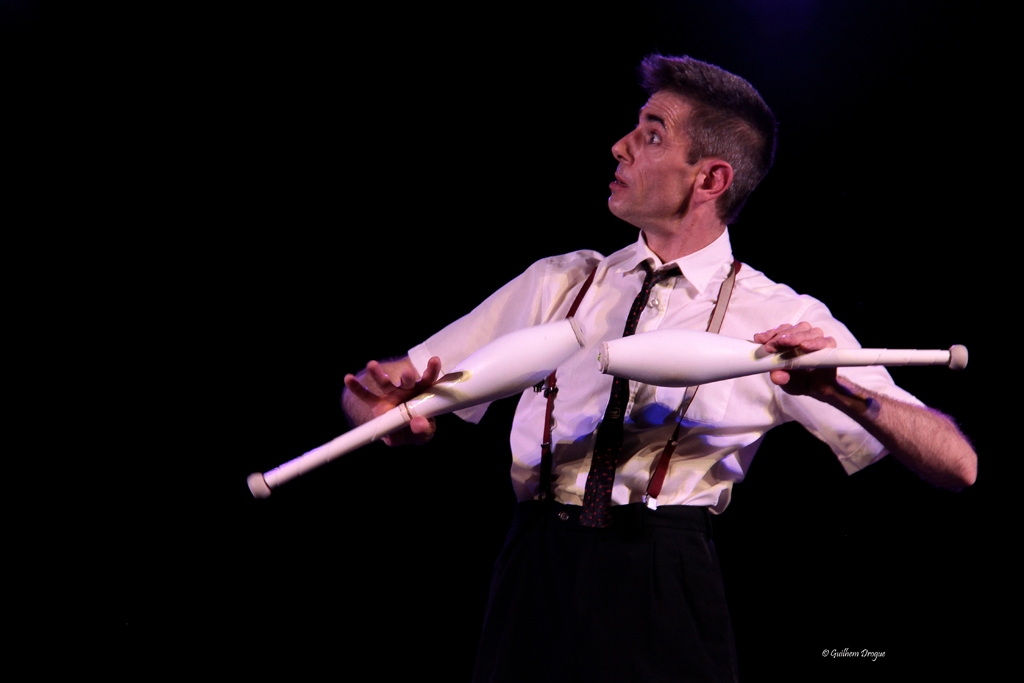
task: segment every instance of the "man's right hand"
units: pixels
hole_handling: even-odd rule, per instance
[[[408,356],[397,360],[382,362],[370,361],[364,370],[357,375],[349,374],[344,377],[345,390],[342,397],[342,407],[350,423],[354,425],[361,424],[392,409],[423,392],[435,383],[440,374],[441,366],[440,358],[431,358],[423,375],[419,375]],[[421,444],[430,440],[436,428],[435,420],[416,416],[406,428],[383,438],[388,445]]]

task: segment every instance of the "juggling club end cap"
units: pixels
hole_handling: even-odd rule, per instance
[[[248,486],[253,496],[258,499],[263,499],[268,498],[271,494],[271,489],[266,483],[262,473],[256,472],[248,476],[247,481]]]
[[[955,345],[950,348],[950,360],[949,367],[953,370],[962,370],[967,366],[968,360],[968,352],[965,346],[961,345]]]

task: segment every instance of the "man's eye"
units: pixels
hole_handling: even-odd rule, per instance
[[[659,144],[661,141],[660,135],[656,132],[652,131],[648,133],[648,143],[653,144]]]

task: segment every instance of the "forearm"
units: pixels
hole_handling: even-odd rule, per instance
[[[882,443],[892,455],[926,481],[942,488],[956,490],[974,484],[977,472],[977,457],[972,447],[950,418],[929,408],[908,404],[864,388],[843,377],[837,377],[835,382],[827,385],[814,396],[851,417]]]

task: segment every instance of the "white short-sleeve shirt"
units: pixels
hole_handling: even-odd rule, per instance
[[[422,372],[431,356],[439,356],[446,371],[489,341],[516,329],[563,319],[587,276],[596,269],[595,277],[575,316],[588,345],[557,369],[559,391],[554,406],[552,489],[557,502],[582,505],[595,434],[606,408],[613,379],[598,370],[596,348],[603,341],[620,338],[631,305],[645,278],[641,262],[647,260],[655,270],[664,265],[640,237],[636,243],[607,257],[593,251],[580,251],[540,260],[469,313],[408,352],[416,368]],[[720,513],[729,502],[733,483],[742,480],[766,431],[794,419],[831,447],[848,474],[857,471],[886,454],[883,446],[850,418],[816,399],[788,395],[763,374],[702,385],[682,420],[682,431],[657,503],[699,505]],[[728,231],[702,251],[676,260],[682,274],[656,284],[638,325],[636,333],[665,328],[705,330],[733,259]],[[835,339],[839,348],[859,348],[859,343],[822,303],[775,282],[744,264],[739,272],[720,334],[746,339],[784,323],[809,322]],[[614,505],[641,501],[656,460],[672,434],[685,389],[658,387],[631,382],[625,425],[624,451],[617,470],[612,495]],[[541,440],[546,403],[543,393],[524,392],[516,411],[511,436],[513,486],[520,501],[532,499],[538,494]],[[920,406],[915,397],[895,386],[884,367],[843,368],[839,372],[862,387]],[[458,412],[465,419],[478,422],[487,405]]]

